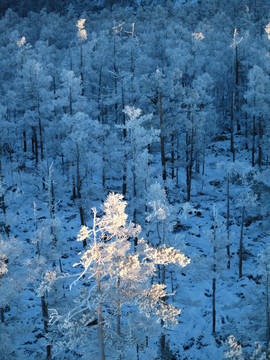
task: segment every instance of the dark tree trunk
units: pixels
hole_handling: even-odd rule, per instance
[[[162,93],[160,93],[159,96],[159,103],[160,121],[160,126],[161,134],[160,132],[161,149],[161,153],[162,171],[162,178],[164,182],[165,188],[166,186],[166,180],[167,176],[166,171],[166,166],[165,147],[165,138],[163,134],[163,116],[162,97]]]
[[[123,182],[122,193],[124,197],[126,196],[127,186],[127,155],[125,147],[126,143],[127,131],[125,127],[126,123],[126,115],[124,109],[125,111],[125,102],[124,93],[123,82],[122,84],[122,102],[123,120],[122,119],[123,127],[123,132],[124,150],[124,154],[123,173]]]
[[[99,123],[103,123],[103,109],[101,99],[102,82],[102,68],[101,66],[99,73],[99,80],[98,97],[98,119]]]
[[[177,136],[177,157],[176,155],[177,160],[176,175],[176,186],[179,186],[179,165],[178,165],[180,157],[179,152],[179,136]]]
[[[266,282],[265,284],[266,288],[265,293],[266,291],[266,341],[267,357],[269,360],[269,352],[270,334],[270,321],[269,304],[269,275],[267,272],[266,277]]]
[[[252,167],[256,166],[255,165],[255,139],[256,131],[255,120],[255,116],[253,116],[253,120],[252,124],[253,122],[252,138]]]
[[[43,315],[44,331],[45,335],[47,335],[49,333],[48,328],[48,310],[47,305],[44,294],[41,298],[42,314]],[[51,359],[51,345],[47,343],[46,348],[47,353],[46,355],[46,359]]]
[[[232,152],[233,158],[233,162],[235,162],[235,154],[234,137],[234,96],[232,95],[231,111],[230,118],[230,151]]]
[[[192,170],[194,161],[193,156],[193,144],[194,140],[193,129],[191,131],[191,136],[188,135],[188,133],[186,133],[186,177],[187,197],[187,201],[190,201],[191,193],[192,172]]]
[[[83,54],[82,45],[82,41],[80,41],[80,70],[81,82],[82,86],[81,95],[84,96],[85,89],[84,88],[84,83],[83,68]]]
[[[39,116],[39,127],[40,143],[40,150],[41,160],[45,159],[44,158],[44,152],[43,139],[42,130],[41,119]]]
[[[243,238],[244,224],[244,220],[245,206],[242,206],[241,226],[240,238],[239,247],[239,278],[243,277],[242,276],[242,271],[243,253]]]
[[[235,109],[237,126],[237,130],[238,132],[241,130],[241,126],[239,117],[240,113],[239,98],[239,62],[238,51],[238,47],[236,44],[235,49]]]
[[[212,283],[212,333],[215,334],[216,330],[216,278],[213,278]]]
[[[136,200],[137,195],[136,182],[136,176],[135,169],[135,165],[134,163],[132,167],[133,179],[133,195],[134,203],[133,220],[134,224],[138,223],[137,222],[137,212],[136,205],[137,207]],[[135,251],[138,243],[138,238],[136,237],[134,237],[134,247]]]
[[[38,152],[38,146],[37,135],[35,127],[33,130],[34,147],[35,157],[36,165],[37,165],[39,161]]]
[[[249,147],[248,146],[248,115],[246,111],[245,116],[245,148],[247,151]]]
[[[25,152],[27,152],[27,145],[26,136],[26,132],[24,129],[23,134],[23,141],[24,145],[23,150]]]
[[[262,162],[262,140],[263,134],[262,123],[262,119],[263,118],[259,117],[259,125],[258,123],[259,129],[259,133],[258,150],[258,164],[259,168],[261,168]]]
[[[5,321],[4,312],[4,308],[2,307],[0,307],[0,315],[1,323],[4,323]]]
[[[116,34],[114,34],[114,61],[113,65],[114,75],[114,90],[115,102],[114,106],[115,114],[115,124],[119,123],[118,122],[118,107],[117,98],[118,92],[117,85],[118,87],[117,74],[116,56]]]
[[[172,149],[171,154],[171,160],[172,168],[171,177],[173,181],[175,177],[174,161],[175,159],[174,146],[174,136],[172,133],[171,138],[171,145]]]
[[[227,222],[226,226],[227,234],[227,246],[226,244],[227,250],[227,256],[228,258],[227,263],[227,267],[229,270],[230,266],[230,186],[229,188],[230,178],[229,174],[228,172],[227,179]]]
[[[72,90],[70,86],[69,91],[69,107],[71,117],[73,114],[73,108],[72,101],[73,103],[72,96]]]
[[[43,133],[41,120],[40,107],[39,100],[38,102],[38,118],[39,128],[40,144],[40,148],[41,160],[45,159],[44,158],[44,154],[43,137]]]

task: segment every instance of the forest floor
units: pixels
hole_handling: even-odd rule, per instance
[[[216,280],[216,333],[212,335],[212,261],[213,251],[210,240],[213,229],[213,204],[218,210],[221,222],[226,230],[226,172],[217,163],[231,163],[230,144],[229,140],[213,141],[207,149],[204,175],[194,173],[190,205],[194,208],[185,217],[181,216],[183,199],[185,194],[185,172],[180,172],[180,186],[169,192],[170,198],[179,217],[175,231],[169,235],[169,243],[183,251],[192,261],[186,268],[181,269],[171,266],[166,270],[168,291],[175,292],[171,300],[175,306],[182,309],[178,325],[172,330],[166,330],[166,336],[175,359],[221,359],[224,348],[223,344],[229,335],[234,335],[237,341],[241,342],[244,349],[249,350],[254,345],[251,339],[255,339],[256,329],[253,317],[260,317],[263,325],[263,311],[256,313],[255,304],[264,291],[257,270],[257,254],[264,248],[265,238],[270,234],[263,226],[262,220],[252,218],[253,209],[248,209],[248,220],[244,227],[244,248],[243,277],[239,280],[238,265],[239,261],[238,252],[240,234],[241,210],[237,201],[238,195],[242,190],[240,185],[231,185],[230,239],[231,265],[227,270],[226,243],[226,231],[220,239],[220,258],[217,265]],[[17,304],[5,309],[5,321],[9,346],[15,350],[11,358],[24,359],[45,359],[45,342],[40,299],[37,295],[38,280],[35,276],[31,279],[26,267],[19,264],[31,263],[37,257],[36,240],[37,233],[46,242],[46,229],[49,212],[48,197],[43,196],[41,179],[32,170],[32,160],[28,159],[25,168],[18,172],[8,160],[3,164],[3,171],[8,189],[6,200],[8,206],[6,210],[5,222],[10,225],[10,235],[22,241],[22,253],[15,270],[19,284],[25,278],[30,279],[26,288],[19,288],[17,297],[11,302]],[[79,255],[83,245],[75,240],[80,228],[79,213],[74,211],[74,205],[70,197],[68,186],[62,178],[62,183],[56,187],[56,216],[59,221],[58,245],[63,273],[73,273],[72,265],[79,261]],[[65,306],[65,296],[69,291],[70,280],[67,281],[58,295],[58,301]],[[247,161],[249,156],[245,148],[236,153],[236,160]],[[35,230],[34,201],[37,209],[37,231]],[[135,349],[128,355],[131,360],[138,358]],[[149,359],[150,353],[140,353],[140,359]],[[154,349],[158,347],[158,339],[154,339],[151,345]],[[97,206],[96,202],[90,206]]]

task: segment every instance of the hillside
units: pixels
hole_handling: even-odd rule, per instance
[[[269,306],[269,108],[269,54],[270,42],[269,7],[265,1],[248,2],[204,0],[196,2],[137,2],[133,4],[105,2],[56,2],[26,2],[19,12],[19,3],[1,2],[0,37],[0,233],[0,359],[102,359],[133,360],[213,359],[267,359],[269,355],[270,325]]]

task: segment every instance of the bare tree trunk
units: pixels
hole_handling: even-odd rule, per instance
[[[165,265],[162,265],[162,284],[165,285],[166,285],[166,270]],[[164,246],[165,242],[165,219],[163,219],[162,222],[162,243]]]
[[[213,267],[213,271],[214,275],[212,281],[212,333],[215,334],[216,328],[216,275],[215,277],[216,271],[216,262],[217,264],[216,257],[216,250],[217,252],[216,246],[217,240],[216,235],[217,221],[215,213],[214,214],[214,225],[213,234],[214,238],[213,255],[213,261],[214,259]]]
[[[241,130],[241,126],[239,117],[240,113],[239,98],[239,62],[238,51],[238,47],[236,44],[235,49],[235,110],[237,126],[237,131],[239,131]]]
[[[235,162],[235,155],[234,138],[234,95],[232,94],[231,112],[230,120],[231,118],[230,125],[230,151],[232,152],[233,158],[233,162]]]
[[[43,315],[44,331],[45,335],[47,335],[49,333],[48,328],[48,310],[47,305],[44,294],[41,298],[42,314]],[[51,345],[47,343],[46,348],[47,353],[46,355],[46,359],[51,359]]]
[[[195,169],[197,174],[200,174],[200,163],[198,159],[196,159],[195,165]]]
[[[52,247],[55,248],[56,248],[57,242],[57,238],[55,232],[54,225],[53,221],[55,220],[55,205],[54,190],[54,186],[52,176],[52,164],[49,168],[49,184],[48,188],[49,196],[49,207],[51,224],[50,228],[52,239]],[[53,265],[55,268],[55,262],[54,260]]]
[[[263,133],[262,126],[262,119],[260,115],[259,119],[259,123],[258,125],[259,129],[259,133],[258,148],[258,164],[259,168],[261,168],[262,162],[262,137]]]
[[[1,323],[4,323],[5,321],[4,312],[4,308],[2,307],[0,307],[0,315]]]
[[[205,149],[204,147],[203,154],[203,158],[202,171],[202,175],[205,175]]]
[[[166,335],[164,331],[165,330],[163,330],[161,336],[160,342],[161,348],[161,352],[163,352],[165,348],[166,344]],[[166,270],[165,265],[162,265],[162,270],[161,272],[162,276],[161,281],[163,285],[166,285]],[[162,244],[165,244],[165,220],[162,220]],[[162,319],[161,321],[161,324],[162,328],[164,327],[164,323]],[[165,301],[165,298],[164,299]]]
[[[41,119],[39,116],[39,126],[40,142],[40,148],[41,160],[45,159],[44,158],[44,152],[43,139],[42,130]]]
[[[187,132],[186,137],[186,176],[187,196],[187,201],[190,201],[191,193],[192,172],[192,170],[194,161],[193,156],[193,144],[194,140],[193,129],[190,137]]]
[[[98,342],[99,346],[100,360],[104,360],[106,359],[105,354],[104,333],[103,327],[102,308],[102,304],[98,304],[97,308],[98,326]],[[100,264],[98,259],[96,274],[97,292],[99,296],[101,293],[101,289],[100,268]],[[96,222],[96,212],[94,212],[93,227],[93,233],[94,243],[96,252],[96,256],[98,254],[97,243]]]
[[[216,278],[213,278],[212,283],[212,333],[215,334],[216,328]]]
[[[39,240],[37,234],[38,227],[37,224],[37,213],[36,204],[37,203],[33,202],[34,219],[35,225],[35,232],[37,244],[37,253],[39,258],[40,256],[40,245]]]
[[[32,133],[31,142],[31,150],[33,155],[35,155],[35,147],[34,140],[34,136]]]
[[[174,294],[174,286],[173,275],[173,271],[170,271],[171,277],[171,293]],[[174,302],[174,295],[172,295],[172,299]]]
[[[84,93],[85,91],[83,83],[84,83],[83,68],[83,56],[82,43],[82,39],[80,42],[80,70],[81,80],[82,88],[81,95],[84,96]]]
[[[165,188],[166,186],[166,180],[167,176],[166,171],[166,166],[165,147],[165,138],[163,134],[163,116],[162,97],[162,93],[160,93],[159,96],[159,101],[160,119],[160,126],[161,134],[160,132],[161,149],[161,153],[162,171],[162,178],[164,182]]]
[[[246,111],[245,116],[245,148],[247,151],[249,147],[248,146],[248,115]]]
[[[230,191],[229,189],[230,177],[228,172],[227,177],[227,222],[226,226],[227,234],[227,246],[226,244],[228,260],[227,263],[227,268],[230,269]]]
[[[139,346],[137,343],[136,347],[137,359],[138,360],[140,360],[139,351]]]
[[[77,143],[76,144],[76,173],[77,191],[77,195],[80,203],[79,204],[79,209],[81,225],[86,225],[86,223],[84,217],[84,211],[81,202],[81,186],[80,167],[80,160],[79,147]],[[85,238],[83,241],[83,247],[85,247],[87,245],[86,240]]]
[[[103,127],[102,142],[102,187],[104,195],[106,195],[106,164],[105,147],[105,130]]]
[[[175,158],[174,147],[174,136],[172,133],[171,138],[171,147],[172,145],[171,158],[172,169],[171,176],[171,177],[173,181],[175,176],[174,162]]]
[[[106,195],[106,164],[105,147],[105,143],[106,133],[104,125],[105,123],[103,107],[103,103],[101,100],[102,77],[102,66],[100,69],[99,82],[98,101],[98,108],[99,110],[98,121],[101,122],[102,126],[103,126],[102,133],[102,184],[103,194]]]
[[[45,159],[44,158],[44,152],[43,139],[43,135],[41,119],[40,108],[39,99],[38,101],[38,118],[39,128],[40,144],[40,148],[41,160]]]
[[[119,293],[120,283],[120,278],[118,275],[117,284],[117,291],[118,295],[117,304],[117,333],[120,337],[121,333],[121,302]]]
[[[266,289],[266,319],[267,323],[266,337],[266,346],[267,358],[269,358],[268,354],[269,352],[270,334],[270,321],[269,304],[269,275],[267,272],[266,277],[266,285],[265,283]]]
[[[244,218],[245,206],[242,206],[241,226],[240,238],[239,247],[239,278],[243,277],[242,276],[242,271],[243,253],[243,238],[244,222]]]
[[[73,104],[72,95],[72,90],[70,86],[69,91],[69,105],[70,115],[73,115],[73,107],[72,102]]]
[[[23,150],[25,152],[27,152],[27,145],[26,136],[26,132],[24,129],[23,134],[23,141],[24,145]]]
[[[138,223],[137,222],[137,217],[136,200],[137,196],[136,183],[136,178],[135,165],[134,162],[132,167],[133,181],[133,195],[134,203],[133,220],[134,224]],[[136,237],[134,237],[134,248],[136,249],[138,242],[138,238]]]
[[[178,164],[180,156],[179,153],[179,136],[177,136],[177,160],[176,175],[176,186],[179,186],[179,169]]]
[[[104,340],[103,324],[102,313],[102,308],[100,305],[98,308],[98,328],[99,342],[100,360],[104,360],[106,359],[105,355]]]
[[[102,308],[102,307],[100,304],[97,309],[98,319],[98,340],[99,344],[100,360],[104,360],[106,359],[105,354],[104,334],[103,327]],[[97,277],[97,285],[98,293],[102,292],[101,291],[101,286],[99,270],[97,270],[96,279]]]
[[[253,116],[253,123],[252,138],[252,167],[256,166],[255,165],[255,137],[256,131],[255,120],[255,116]]]
[[[77,197],[76,191],[75,178],[74,174],[72,174],[72,198],[74,201]],[[73,169],[73,165],[72,163],[72,167]]]
[[[124,150],[124,154],[123,173],[123,184],[122,193],[124,197],[126,196],[127,186],[127,155],[125,147],[126,143],[127,131],[125,127],[126,123],[126,115],[124,109],[125,111],[125,103],[124,94],[123,81],[122,83],[122,102],[123,120],[123,132]]]
[[[0,197],[0,205],[2,210],[5,216],[6,212],[5,197],[4,193],[2,193],[2,195]],[[1,178],[0,176],[0,180],[2,180]]]
[[[114,75],[114,86],[115,104],[114,106],[115,110],[115,124],[119,123],[118,122],[118,109],[117,96],[118,92],[117,85],[118,87],[117,74],[116,56],[116,34],[114,34],[114,53],[113,57],[114,61],[113,65]]]
[[[76,178],[77,192],[78,198],[81,198],[81,187],[80,170],[80,160],[79,147],[77,142],[76,144]]]
[[[99,80],[98,97],[98,111],[99,109],[98,119],[99,123],[103,123],[102,118],[103,120],[103,110],[101,101],[101,97],[102,81],[102,66],[100,67],[99,76]]]
[[[131,137],[132,155],[132,166],[133,190],[133,200],[134,204],[133,217],[133,221],[135,225],[137,222],[137,185],[136,180],[136,168],[135,164],[136,158],[134,143],[134,139],[133,130],[131,130]],[[138,238],[136,237],[134,237],[134,246],[135,252],[138,242]]]
[[[187,196],[187,201],[191,200],[190,199],[191,180],[190,171],[189,162],[190,164],[190,152],[189,148],[190,144],[190,138],[187,132],[186,134],[186,178]]]
[[[34,150],[36,165],[37,165],[39,161],[38,152],[38,146],[37,135],[36,130],[37,129],[33,128],[33,140]]]

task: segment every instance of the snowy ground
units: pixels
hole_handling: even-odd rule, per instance
[[[255,310],[253,305],[263,288],[258,280],[256,256],[263,247],[269,234],[268,229],[263,229],[261,220],[254,221],[244,227],[244,245],[245,253],[243,267],[243,278],[239,280],[238,273],[238,247],[240,232],[241,209],[237,207],[237,198],[233,198],[233,193],[242,189],[232,184],[231,215],[231,269],[226,268],[227,260],[225,255],[219,259],[220,270],[217,275],[216,312],[216,335],[212,335],[212,277],[210,261],[212,254],[208,233],[213,225],[212,209],[214,204],[219,211],[220,219],[226,223],[226,172],[218,167],[219,162],[231,162],[229,140],[213,142],[207,150],[206,158],[205,175],[195,174],[192,186],[192,194],[190,204],[195,207],[186,219],[181,218],[178,223],[181,224],[170,237],[170,241],[191,258],[191,262],[184,270],[173,267],[167,269],[168,290],[171,291],[172,281],[175,292],[172,300],[175,306],[182,309],[178,327],[167,331],[167,338],[174,353],[182,359],[221,359],[223,351],[223,343],[232,333],[245,349],[249,350],[257,338],[254,337],[252,314]],[[36,257],[36,246],[33,242],[35,238],[35,224],[33,202],[36,202],[38,225],[39,231],[49,215],[48,199],[41,196],[41,179],[34,176],[30,169],[31,162],[29,159],[29,169],[25,168],[19,173],[15,172],[11,174],[11,165],[6,161],[3,172],[11,175],[4,178],[10,189],[5,201],[10,204],[7,209],[6,222],[10,224],[11,234],[23,243],[21,263],[32,262]],[[37,281],[33,281],[19,292],[14,305],[6,309],[5,313],[7,334],[12,341],[10,345],[17,355],[10,358],[25,359],[45,359],[45,342],[41,312],[40,298],[36,294]],[[62,184],[56,187],[56,216],[61,224],[60,236],[61,260],[64,274],[72,271],[72,264],[79,260],[78,254],[82,249],[82,245],[75,240],[80,227],[79,212],[74,213],[74,207],[69,195],[64,197],[68,192],[68,185],[63,180]],[[185,188],[185,174],[181,171],[179,192],[175,191],[171,195],[179,205],[179,219]],[[16,269],[19,282],[30,274],[20,272],[23,267],[17,265]],[[154,356],[151,351],[146,354],[140,353],[140,359],[149,359]],[[245,149],[236,154],[236,158],[243,160],[246,156]],[[65,305],[64,292],[70,292],[67,283],[60,300]],[[137,359],[135,348],[129,355],[131,359]],[[152,348],[157,347],[157,338],[150,341]]]

